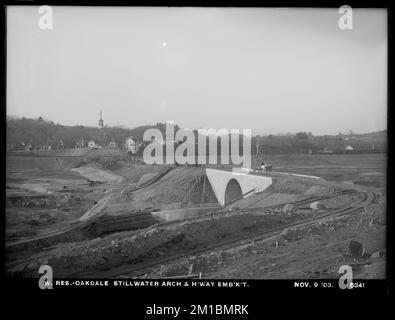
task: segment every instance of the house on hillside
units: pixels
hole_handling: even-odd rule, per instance
[[[25,147],[23,141],[22,143],[12,144],[11,143],[10,149],[14,151],[25,151]]]
[[[79,149],[84,147],[84,139],[82,138],[78,140],[77,139],[75,146],[76,149]]]
[[[352,151],[355,149],[351,146],[349,145],[345,147],[345,150],[348,151]]]
[[[321,153],[333,153],[333,150],[327,147],[325,147],[322,151]]]
[[[109,142],[109,147],[111,147],[115,148],[116,146],[116,142],[113,140],[111,140],[110,144]]]
[[[41,145],[39,148],[40,151],[50,151],[51,149],[51,145]]]
[[[128,137],[125,141],[125,149],[127,152],[131,152],[133,154],[137,153],[138,150],[137,145],[133,138],[134,137]]]

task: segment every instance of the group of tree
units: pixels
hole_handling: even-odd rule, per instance
[[[106,145],[113,141],[119,145],[124,142],[126,138],[133,137],[136,142],[142,142],[144,133],[147,129],[154,128],[159,129],[165,139],[166,135],[166,124],[162,123],[140,126],[132,129],[119,126],[106,126],[101,129],[94,127],[83,126],[79,125],[71,126],[66,126],[46,120],[41,117],[36,119],[26,118],[7,117],[7,126],[6,137],[8,150],[14,150],[20,148],[24,145],[30,144],[38,149],[42,146],[51,146],[51,148],[56,148],[61,145],[65,148],[74,148],[77,142],[84,140],[84,145],[87,146],[88,141],[93,140],[99,144]],[[387,135],[386,131],[382,131],[374,133],[357,135],[351,132],[347,134],[329,135],[316,136],[309,132],[299,132],[294,134],[262,135],[253,136],[251,140],[251,148],[253,154],[276,153],[316,153],[325,150],[343,150],[346,146],[351,145],[354,149],[367,150],[385,151]],[[240,136],[240,148],[242,145],[242,139]],[[176,124],[175,133],[179,128]],[[198,131],[194,130],[195,137]],[[221,144],[218,138],[218,146]]]
[[[260,135],[252,137],[252,149],[254,154],[273,153],[310,153],[331,152],[335,153],[344,151],[346,147],[351,146],[354,150],[383,152],[386,150],[387,138],[387,134],[385,130],[377,133],[365,134],[342,134],[340,133],[336,135],[314,135],[310,132],[299,132],[295,134],[264,135]]]
[[[113,141],[119,145],[124,142],[127,137],[132,137],[137,141],[143,141],[143,135],[146,130],[150,128],[156,128],[165,133],[165,124],[161,123],[154,125],[141,126],[131,129],[118,126],[111,127],[107,126],[101,129],[96,127],[92,127],[79,125],[71,126],[67,126],[51,121],[45,120],[41,117],[34,119],[22,117],[23,118],[7,117],[7,123],[6,138],[8,150],[14,150],[30,144],[34,147],[50,146],[54,148],[61,146],[65,148],[74,148],[78,142],[84,141],[84,146],[87,146],[88,142],[92,140],[101,145],[106,145]]]

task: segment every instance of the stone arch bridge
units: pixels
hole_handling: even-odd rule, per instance
[[[259,192],[264,190],[272,184],[272,178],[270,177],[254,175],[243,172],[226,171],[206,168],[206,175],[211,185],[218,202],[223,205],[234,199],[239,198],[243,195],[252,190]]]

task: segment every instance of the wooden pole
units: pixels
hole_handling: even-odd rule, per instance
[[[205,190],[206,180],[206,175],[204,175],[203,189],[202,192],[201,203],[203,203],[204,199]]]

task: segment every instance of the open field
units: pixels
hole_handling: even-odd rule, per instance
[[[387,154],[327,154],[329,155],[316,154],[312,155],[269,155],[253,159],[253,167],[258,166],[263,160],[274,165],[274,170],[295,173],[318,176],[328,180],[343,182],[376,187],[386,187]]]
[[[238,198],[221,208],[203,167],[147,165],[133,162],[117,149],[112,150],[98,150],[81,154],[68,153],[43,155],[39,157],[18,155],[7,156],[6,269],[9,275],[20,277],[37,277],[38,267],[42,264],[52,265],[56,277],[140,277],[183,276],[191,269],[207,278],[338,278],[337,270],[341,264],[355,264],[355,274],[362,278],[385,278],[386,178],[386,156],[381,154],[366,155],[268,155],[263,160],[273,165],[272,185],[263,192],[253,193],[244,199]],[[365,245],[366,255],[358,260],[353,259],[347,249],[350,239],[359,240]],[[281,172],[320,176],[324,179],[312,179],[288,175]],[[254,159],[253,165],[258,166],[262,159]]]

